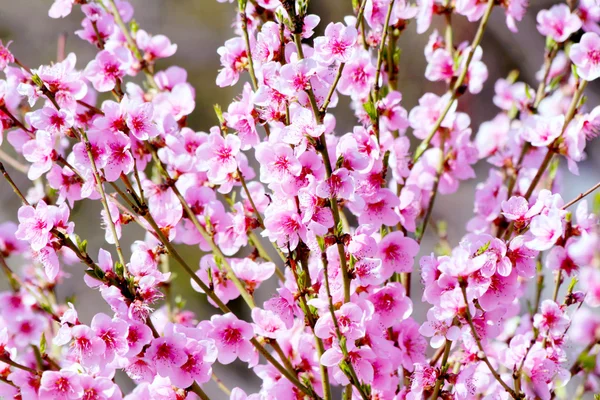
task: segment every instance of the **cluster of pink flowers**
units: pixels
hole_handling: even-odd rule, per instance
[[[515,32],[528,7],[525,1],[357,0],[354,15],[326,26],[317,15],[308,14],[307,0],[238,0],[233,37],[217,50],[222,65],[215,82],[219,87],[240,85],[241,94],[226,107],[214,107],[219,124],[202,133],[187,126],[187,116],[194,112],[196,92],[179,66],[156,71],[155,61],[172,56],[178,48],[166,36],[147,33],[133,21],[133,7],[125,0],[55,0],[48,14],[56,19],[81,11],[84,19],[76,34],[99,51],[87,65],[78,65],[75,53],[34,69],[25,65],[0,41],[0,128],[2,191],[14,190],[23,204],[13,222],[0,223],[0,266],[11,289],[0,294],[0,397],[8,399],[165,400],[207,398],[219,386],[222,399],[311,399],[414,400],[425,399],[549,399],[562,396],[568,384],[578,396],[600,391],[600,229],[597,202],[586,199],[600,184],[567,203],[560,193],[560,162],[576,175],[588,142],[600,134],[600,109],[585,104],[585,85],[600,76],[600,6],[593,0],[568,1],[537,13],[537,30],[547,38],[536,89],[512,75],[495,83],[496,117],[474,129],[460,102],[490,84],[480,42],[492,11],[501,8],[509,29]],[[403,62],[397,49],[398,37],[413,25],[423,34],[437,16],[446,16],[445,33],[432,32],[424,50],[426,79],[439,83],[440,94],[425,93],[411,111],[404,108],[397,78]],[[476,186],[473,214],[464,237],[456,237],[431,216],[437,197],[457,192],[462,181],[475,178],[474,163],[491,163],[488,177]],[[56,285],[76,285],[68,271],[84,267],[86,286],[99,292],[111,311],[80,319],[77,304],[55,296]],[[99,215],[105,240],[91,252],[69,217],[74,206],[96,200],[103,204]],[[239,360],[263,382],[257,394],[247,388],[227,388],[212,370],[215,363],[227,365]],[[179,264],[195,290],[207,296],[203,321],[174,292],[168,260]],[[452,13],[480,25],[472,42],[452,43]],[[342,96],[348,97],[357,122],[350,133],[336,131],[335,107]],[[132,224],[146,232],[128,250],[119,243]],[[179,249],[184,245],[203,253],[199,266],[190,265]],[[117,372],[136,384],[129,394],[114,382]],[[33,183],[26,191],[12,180],[19,170]],[[256,304],[255,292],[277,287],[264,303]],[[426,233],[437,246],[420,247]]]

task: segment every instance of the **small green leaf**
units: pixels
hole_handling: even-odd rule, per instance
[[[546,39],[546,49],[550,50],[554,48],[556,45],[556,41],[549,36],[547,36]]]
[[[39,76],[40,75],[34,74],[31,77],[31,79],[37,86],[42,87],[44,85],[43,82]]]
[[[114,266],[114,271],[117,276],[121,278],[125,277],[124,276],[125,267],[120,262],[116,262]]]
[[[135,19],[130,22],[130,30],[133,36],[137,35],[136,34],[139,30],[139,25]]]
[[[593,371],[596,365],[596,356],[588,353],[585,353],[579,356],[579,363],[580,363],[584,371]]]
[[[220,124],[220,125],[224,125],[225,121],[223,115],[222,109],[220,105],[219,104],[215,104],[213,107],[218,120]]]
[[[321,252],[325,251],[325,242],[323,237],[321,236],[317,236],[317,242],[321,251]]]
[[[481,255],[487,251],[491,243],[491,241],[489,241],[484,244],[484,245],[479,248],[475,254],[475,256],[477,256]]]
[[[559,158],[554,158],[550,166],[549,173],[549,175],[552,180],[555,178],[558,171],[559,163]]]
[[[46,354],[47,342],[45,334],[43,332],[40,340],[40,344],[39,346],[41,355],[42,354]]]
[[[364,110],[365,110],[371,119],[371,120],[375,120],[377,117],[377,112],[375,106],[372,101],[369,101],[364,104],[363,105]]]
[[[600,192],[594,196],[592,207],[593,213],[597,215],[600,213]]]
[[[512,84],[516,82],[518,78],[520,73],[519,70],[515,69],[509,73],[509,74],[506,79],[508,82]]]
[[[579,74],[578,76],[577,68],[575,64],[571,64],[571,69],[572,75],[573,75],[575,79],[579,79]]]

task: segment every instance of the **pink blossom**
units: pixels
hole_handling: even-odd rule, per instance
[[[8,49],[11,43],[10,40],[5,46],[0,40],[0,70],[4,70],[8,64],[13,63],[14,61],[14,57],[10,51]]]
[[[42,200],[37,205],[35,208],[31,206],[22,206],[19,210],[18,214],[19,222],[19,226],[14,236],[19,239],[28,241],[34,251],[40,251],[50,240],[52,236],[50,233],[53,227],[53,221],[50,207]]]
[[[369,296],[369,300],[373,303],[374,307],[380,321],[384,326],[389,327],[398,323],[407,318],[412,312],[412,303],[410,299],[406,297],[404,287],[400,284],[396,282],[392,282],[381,288],[377,289]]]
[[[144,57],[146,61],[151,62],[157,59],[170,57],[177,51],[177,44],[171,44],[170,40],[165,35],[158,35],[152,36],[143,30],[139,30],[136,34],[136,40],[140,49],[145,52]]]
[[[337,320],[337,324],[341,334],[349,340],[354,340],[360,338],[365,335],[364,317],[364,313],[359,306],[351,303],[347,303],[334,313]],[[335,337],[336,333],[335,325],[330,313],[327,313],[319,318],[315,326],[315,335],[323,339]]]
[[[397,231],[386,235],[380,242],[378,246],[378,256],[382,261],[384,270],[387,270],[386,275],[391,275],[393,273],[411,272],[413,267],[414,259],[419,250],[419,245],[412,239],[404,236],[402,232]]]
[[[561,308],[557,303],[551,300],[544,300],[541,305],[541,314],[539,313],[534,316],[534,327],[538,328],[543,335],[549,335],[553,337],[561,337],[564,333],[570,321]]]
[[[338,85],[338,91],[343,94],[350,96],[357,99],[364,100],[368,95],[369,91],[375,80],[376,68],[372,65],[371,58],[365,52],[361,52],[357,55],[353,56],[351,60],[346,65],[342,73],[342,76]]]
[[[577,74],[582,78],[588,81],[594,80],[600,76],[600,38],[597,33],[589,32],[583,35],[578,43],[572,45],[569,54],[569,56],[577,68]]]
[[[570,36],[581,28],[582,22],[576,14],[572,14],[569,8],[566,4],[558,4],[553,6],[548,10],[541,10],[537,16],[538,30],[543,35],[549,36],[557,42],[561,43],[568,39]]]
[[[97,337],[103,340],[106,346],[106,350],[103,354],[104,362],[109,362],[113,360],[115,356],[121,356],[128,352],[127,333],[127,324],[125,321],[118,318],[111,318],[105,314],[99,313],[94,316],[91,323],[91,327],[94,331]]]
[[[252,318],[254,322],[254,329],[257,334],[261,336],[275,339],[276,338],[287,330],[285,324],[282,320],[275,312],[258,308],[254,308],[252,311]]]
[[[555,212],[547,215],[539,215],[533,218],[530,225],[529,238],[526,244],[531,250],[544,251],[550,249],[563,234],[563,225],[560,216]]]
[[[32,164],[28,172],[28,178],[33,180],[38,178],[51,169],[53,160],[58,156],[54,148],[55,137],[51,133],[43,130],[38,130],[36,133],[36,138],[29,141],[23,145],[23,156]]]
[[[66,110],[57,110],[52,107],[45,107],[41,109],[28,114],[32,126],[37,129],[46,131],[53,135],[58,135],[63,134],[74,125],[74,119],[72,113]]]
[[[400,202],[397,196],[388,189],[380,189],[372,196],[365,199],[365,205],[360,212],[359,221],[362,224],[372,224],[378,226],[382,225],[391,226],[398,224],[400,218],[394,208],[398,206]],[[356,203],[350,206],[351,208],[360,209],[359,202],[354,202]]]
[[[85,70],[85,75],[92,83],[95,89],[100,92],[107,92],[113,90],[117,82],[123,78],[131,62],[131,55],[129,51],[123,47],[119,47],[112,51],[104,50],[99,53],[94,60],[90,61]]]
[[[218,47],[217,52],[220,57],[222,68],[217,77],[216,82],[219,87],[232,86],[239,80],[240,73],[247,67],[247,59],[246,48],[243,39],[239,37],[235,37],[226,41],[224,46]]]
[[[271,262],[261,263],[257,263],[247,258],[237,260],[231,260],[231,266],[237,277],[244,283],[247,290],[251,293],[259,287],[261,283],[269,279],[274,273],[276,268],[275,264]]]
[[[186,388],[190,386],[195,382],[202,384],[210,380],[212,373],[212,365],[217,358],[217,349],[212,341],[206,340],[195,341],[189,339],[184,349],[187,356],[187,361],[179,367],[172,370],[169,376],[171,383],[180,388]]]
[[[76,0],[55,0],[50,9],[48,15],[52,18],[63,18],[67,16],[71,13],[72,7],[75,1]]]
[[[207,175],[212,182],[219,183],[226,179],[226,175],[236,172],[238,168],[238,164],[236,158],[240,150],[241,143],[237,136],[229,134],[223,138],[219,133],[213,132],[209,136],[207,141],[198,147],[196,151],[196,155],[199,161],[199,169],[202,171],[207,171]]]
[[[59,400],[78,399],[82,398],[83,394],[83,388],[80,383],[79,374],[72,371],[63,370],[59,371],[43,371],[39,393],[41,397]]]
[[[146,140],[154,137],[158,134],[158,130],[153,121],[154,109],[152,103],[143,103],[139,104],[134,101],[129,101],[125,100],[122,104],[126,104],[127,110],[127,115],[126,120],[127,126],[132,134],[139,140]]]
[[[165,331],[165,336],[153,339],[145,353],[145,358],[155,365],[157,373],[161,376],[168,377],[171,371],[184,365],[188,361],[188,356],[184,349],[186,342],[186,337],[183,333],[179,333],[174,331],[171,324]]]
[[[351,58],[357,38],[357,32],[355,28],[351,26],[345,26],[341,23],[330,23],[325,30],[325,35],[322,37],[317,37],[315,40],[315,50],[320,59],[325,63],[340,62],[348,62]]]
[[[564,116],[558,116],[551,118],[536,116],[532,116],[528,121],[523,133],[524,139],[530,142],[533,146],[540,147],[545,147],[549,145],[562,134],[564,123]]]
[[[456,74],[454,60],[449,52],[445,49],[436,49],[428,62],[427,68],[425,72],[425,77],[431,81],[437,81],[450,79]]]
[[[221,364],[228,364],[232,362],[237,358],[243,361],[249,361],[253,356],[253,349],[250,340],[253,336],[253,329],[251,325],[244,321],[238,320],[231,312],[221,316],[215,315],[211,316],[211,323],[212,329],[209,333],[209,337],[213,339],[218,350],[218,359]]]
[[[453,341],[457,340],[460,334],[460,327],[454,326],[452,320],[440,320],[433,315],[433,310],[429,310],[427,314],[427,321],[422,324],[418,332],[427,337],[431,337],[430,345],[434,348],[439,348],[444,345],[446,340]]]

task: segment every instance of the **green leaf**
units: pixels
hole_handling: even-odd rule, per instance
[[[516,82],[518,78],[520,73],[519,70],[515,69],[514,69],[508,75],[506,80],[511,84]]]
[[[398,48],[397,48],[394,53],[393,56],[393,61],[394,65],[398,65],[400,61],[400,58],[402,53],[402,49]]]
[[[573,75],[575,79],[579,79],[579,76],[577,72],[577,68],[575,64],[571,64],[571,69],[572,75]]]
[[[42,87],[44,85],[43,82],[39,76],[40,75],[34,74],[31,77],[31,79],[37,86]]]
[[[549,175],[552,180],[555,178],[558,171],[559,163],[560,159],[558,158],[554,158],[550,166],[549,173]]]
[[[139,25],[135,19],[130,22],[130,30],[132,34],[134,37],[139,30]]]
[[[117,276],[121,278],[123,278],[125,269],[124,265],[119,262],[116,262],[114,266],[114,271]]]
[[[600,192],[594,196],[592,207],[593,213],[597,215],[600,213]]]
[[[530,86],[526,85],[525,86],[525,93],[526,97],[528,100],[532,100],[533,97],[531,93],[531,89]]]
[[[321,251],[321,252],[325,251],[325,241],[323,237],[321,236],[317,236],[317,242]]]
[[[175,302],[176,307],[180,309],[184,309],[186,304],[186,300],[180,295],[177,295],[174,300]]]
[[[340,154],[340,155],[336,161],[336,169],[338,169],[342,167],[344,160],[343,154]]]
[[[596,356],[588,353],[585,353],[580,355],[579,360],[578,360],[582,367],[584,371],[593,371],[596,365]]]
[[[475,255],[476,256],[477,256],[481,255],[487,251],[491,243],[491,241],[488,241],[482,246],[478,249]]]
[[[546,39],[546,49],[550,50],[554,48],[556,45],[556,41],[549,36],[547,36]]]
[[[40,344],[39,346],[41,355],[46,354],[47,342],[45,334],[43,332],[40,340]]]
[[[377,117],[377,113],[376,108],[372,101],[369,101],[364,104],[363,105],[364,110],[365,110],[371,119],[371,120],[375,120]]]
[[[225,121],[223,115],[222,109],[220,105],[219,104],[215,104],[213,107],[218,120],[220,124],[220,125],[224,125]]]

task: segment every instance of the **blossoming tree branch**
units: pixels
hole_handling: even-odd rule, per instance
[[[37,68],[23,64],[7,44],[0,43],[0,127],[2,193],[13,191],[22,205],[13,220],[0,223],[0,266],[8,289],[0,294],[0,397],[7,399],[208,399],[207,389],[229,399],[351,399],[374,400],[464,399],[579,399],[600,389],[600,231],[591,196],[600,183],[573,199],[561,198],[556,179],[559,164],[576,176],[588,142],[600,133],[600,109],[586,103],[585,86],[600,76],[600,6],[593,0],[568,1],[537,13],[537,29],[546,39],[545,48],[529,53],[541,63],[537,85],[519,81],[517,72],[494,83],[497,116],[474,129],[461,104],[489,84],[481,45],[491,13],[505,13],[508,31],[515,31],[527,10],[527,1],[353,0],[354,15],[328,25],[310,11],[309,0],[232,0],[233,37],[217,50],[221,63],[215,84],[238,87],[240,95],[225,107],[215,106],[217,125],[204,132],[188,126],[187,117],[194,111],[196,93],[180,66],[157,71],[155,61],[172,56],[178,48],[165,35],[147,33],[133,18],[133,8],[126,0],[55,0],[49,17],[62,18],[75,11],[84,17],[76,35],[98,50],[94,59],[83,66],[72,52]],[[398,38],[415,24],[418,34],[428,33],[425,78],[439,83],[436,93],[425,93],[410,112],[402,106]],[[479,179],[465,237],[449,237],[448,227],[431,217],[440,197],[457,191],[462,181]],[[111,311],[79,319],[78,305],[55,296],[57,285],[77,285],[67,271],[84,269],[87,288],[99,292]],[[103,210],[88,221],[102,220],[104,241],[93,254],[69,217],[75,204],[99,201]],[[205,321],[186,308],[171,283],[171,263],[179,264],[195,290],[207,296]],[[262,384],[255,394],[247,387],[227,387],[213,371],[214,364],[229,365],[238,359]],[[356,121],[351,133],[336,129],[336,108],[342,96],[348,96]],[[478,27],[468,42],[453,42],[454,15],[462,15]],[[137,224],[144,232],[129,249],[121,246],[122,232]],[[202,254],[199,265],[190,262],[180,251],[186,246]],[[277,288],[262,305],[254,297],[267,286]],[[490,172],[476,178],[473,164],[486,161]],[[238,298],[247,310],[232,312],[230,302]],[[132,392],[118,386],[127,376],[135,384]],[[425,304],[423,316],[412,312],[415,302]],[[17,174],[25,174],[32,185],[18,185]],[[431,31],[430,23],[439,18],[443,31]],[[423,292],[411,287],[411,278],[422,281]],[[436,245],[428,248],[422,240],[426,233]]]

